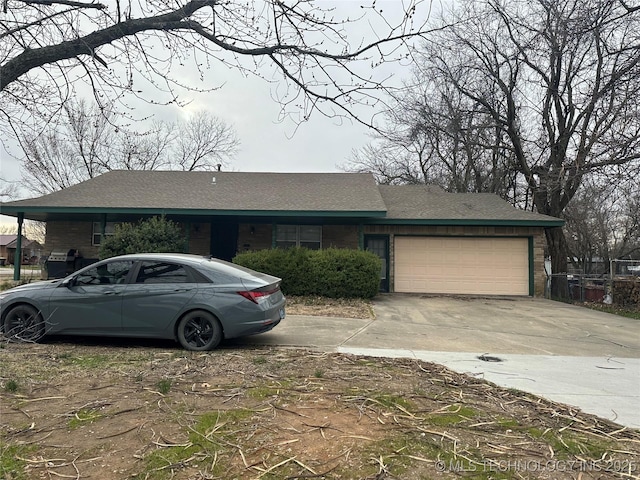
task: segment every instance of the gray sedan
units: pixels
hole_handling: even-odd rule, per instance
[[[25,341],[37,341],[44,336],[57,334],[175,339],[186,349],[199,351],[214,349],[223,338],[233,338],[265,332],[276,326],[285,316],[285,299],[280,289],[281,279],[222,261],[194,255],[178,254],[138,254],[115,257],[90,265],[61,280],[43,281],[16,287],[0,293],[0,327],[9,339]]]

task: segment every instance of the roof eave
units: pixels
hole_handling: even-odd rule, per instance
[[[301,216],[314,217],[338,217],[342,218],[355,217],[359,218],[366,217],[385,217],[386,211],[380,210],[229,210],[195,209],[155,208],[115,208],[93,207],[55,207],[33,206],[11,206],[3,205],[2,211],[3,215],[15,216],[19,213],[30,214],[42,213],[47,214],[108,214],[171,215],[193,216],[212,215],[220,216],[283,217],[297,217]]]
[[[373,219],[366,222],[367,224],[392,225],[439,226],[501,226],[524,227],[532,226],[535,227],[560,227],[564,225],[565,221],[560,219],[554,220],[537,220],[533,219],[529,220],[511,219],[395,219],[384,218],[380,219]]]

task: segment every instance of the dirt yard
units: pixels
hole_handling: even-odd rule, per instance
[[[640,433],[528,394],[507,390],[474,378],[458,374],[438,365],[410,360],[380,359],[279,348],[245,348],[239,341],[208,353],[184,352],[171,342],[111,341],[60,338],[37,345],[1,343],[0,354],[0,476],[3,480],[68,478],[77,479],[446,479],[469,478],[490,479],[523,478],[570,479],[614,478],[639,479]]]

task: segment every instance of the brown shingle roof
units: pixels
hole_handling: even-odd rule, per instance
[[[563,222],[556,218],[517,209],[494,194],[460,194],[448,193],[437,187],[422,185],[376,185],[373,175],[357,173],[262,173],[228,172],[128,171],[113,171],[63,190],[37,198],[5,203],[1,206],[9,215],[23,210],[28,218],[46,220],[50,211],[61,215],[103,212],[153,213],[166,211],[196,215],[216,213],[246,215],[277,215],[285,213],[368,218],[375,223],[463,223],[488,221],[498,223],[510,222],[559,227]]]
[[[269,173],[213,172],[139,171],[113,171],[49,195],[33,199],[11,202],[5,205],[30,207],[43,206],[50,207],[164,209],[243,211],[315,211],[338,212],[379,212],[383,214],[386,209],[372,176],[367,174],[347,173]]]
[[[379,189],[387,208],[386,219],[399,220],[477,220],[523,221],[559,222],[557,218],[515,208],[497,195],[488,193],[448,193],[441,189],[423,185],[379,185]]]
[[[0,246],[5,246],[16,240],[17,236],[17,234],[0,234]]]
[[[22,239],[21,248],[26,249],[24,248],[33,247],[41,247],[41,245],[37,242],[35,240],[31,240],[23,236],[22,235]],[[16,249],[17,247],[17,236],[16,234],[16,238],[12,241],[6,245],[6,247],[12,249]]]

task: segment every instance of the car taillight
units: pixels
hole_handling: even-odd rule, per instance
[[[254,303],[258,304],[262,301],[266,300],[266,297],[270,296],[278,291],[278,289],[272,289],[274,290],[263,291],[259,290],[245,291],[238,291],[237,293],[247,299]]]

